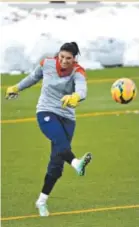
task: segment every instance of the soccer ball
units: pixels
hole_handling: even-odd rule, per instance
[[[131,79],[127,78],[123,78],[116,80],[112,85],[111,89],[111,93],[113,100],[119,103],[123,104],[127,104],[133,100],[136,96],[137,92],[137,89],[135,84]]]

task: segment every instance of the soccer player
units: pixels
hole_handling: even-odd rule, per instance
[[[33,72],[23,79],[17,84],[13,86],[7,88],[6,95],[6,99],[16,98],[19,92],[35,84],[42,79],[42,84],[41,93],[38,101],[36,115],[37,113],[37,119],[40,129],[47,139],[48,138],[51,142],[51,154],[50,159],[44,181],[44,186],[43,184],[42,190],[36,202],[36,207],[38,208],[40,216],[48,216],[49,214],[47,203],[48,198],[57,181],[62,175],[64,164],[66,162],[72,166],[76,171],[79,176],[84,176],[86,167],[91,160],[91,153],[86,153],[81,159],[77,159],[71,148],[71,143],[74,132],[75,126],[75,107],[82,101],[86,98],[87,92],[87,87],[86,80],[85,71],[76,61],[76,57],[80,52],[78,45],[74,42],[66,43],[62,45],[56,57],[52,58],[46,58],[40,62],[40,64],[35,68]]]

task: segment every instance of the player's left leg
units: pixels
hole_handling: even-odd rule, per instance
[[[75,169],[79,176],[84,176],[85,174],[85,169],[88,164],[91,160],[92,159],[92,155],[91,153],[87,153],[84,155],[79,159],[78,159],[74,156],[70,157],[73,158],[68,160],[68,161],[71,166]],[[70,144],[71,144],[74,134],[75,127],[75,123],[76,125],[75,121],[72,121],[66,118],[60,118],[61,124],[62,124],[66,135],[68,140],[69,140]],[[68,157],[68,154],[67,155]]]

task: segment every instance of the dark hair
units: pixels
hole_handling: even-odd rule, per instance
[[[61,46],[60,51],[64,51],[71,52],[72,53],[74,57],[79,54],[80,54],[80,51],[77,43],[75,42],[69,42],[71,43],[66,43]]]

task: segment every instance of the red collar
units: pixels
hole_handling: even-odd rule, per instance
[[[65,70],[63,69],[62,71],[62,69],[59,62],[58,57],[56,59],[56,69],[59,76],[59,77],[63,77],[70,76],[71,72],[73,71],[73,67],[70,68]]]

